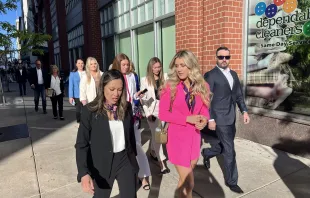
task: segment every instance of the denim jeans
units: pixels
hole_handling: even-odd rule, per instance
[[[35,109],[38,109],[39,99],[39,98],[41,94],[42,102],[43,111],[46,111],[46,97],[45,88],[43,84],[41,85],[36,85],[34,89],[34,95]]]

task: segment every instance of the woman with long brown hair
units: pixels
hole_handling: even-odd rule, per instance
[[[163,148],[162,144],[155,143],[155,133],[156,129],[161,123],[158,117],[160,100],[159,96],[160,94],[160,90],[164,84],[167,77],[164,73],[162,69],[162,64],[159,58],[154,57],[149,60],[147,68],[147,73],[146,77],[141,78],[141,90],[147,89],[148,90],[145,95],[141,100],[147,121],[152,134],[150,155],[154,160],[158,161],[161,169],[161,173],[164,174],[171,172],[166,166],[164,162],[166,158],[163,152]]]
[[[139,100],[144,95],[140,93],[142,92],[141,91],[137,92],[136,82],[134,74],[130,71],[130,61],[127,55],[121,53],[116,56],[113,62],[113,64],[112,69],[116,69],[120,71],[123,75],[125,80],[125,84],[127,89],[127,101],[128,101],[132,104],[133,112],[135,108],[134,104],[135,106],[134,100]],[[142,183],[142,186],[144,190],[149,190],[150,188],[148,178],[151,174],[149,164],[147,157],[142,148],[141,139],[141,133],[139,129],[138,130],[139,120],[139,116],[134,114],[134,128],[136,141],[137,153],[137,159],[140,169],[138,175]]]

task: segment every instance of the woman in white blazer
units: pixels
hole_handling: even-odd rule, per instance
[[[100,79],[103,73],[104,72],[100,71],[98,63],[96,59],[92,57],[88,57],[86,63],[86,70],[85,75],[82,76],[80,83],[80,100],[84,106],[85,105],[91,102],[96,98],[97,94],[97,90],[99,86]]]
[[[139,100],[141,96],[143,98],[143,94],[140,95],[141,91],[137,92],[136,80],[135,77],[134,73],[130,73],[130,61],[127,55],[121,53],[116,56],[113,62],[112,70],[113,69],[119,70],[124,76],[127,95],[127,101],[129,101],[132,105],[133,111],[134,113],[134,107],[135,103],[132,101],[137,100]],[[148,179],[151,174],[151,173],[148,160],[146,155],[142,148],[141,139],[141,133],[139,129],[138,128],[139,124],[139,120],[135,118],[135,114],[134,117],[134,127],[136,142],[137,156],[137,160],[139,165],[139,169],[138,176],[142,182],[142,186],[144,190],[150,190],[150,187]]]
[[[159,126],[160,120],[158,119],[159,107],[159,101],[160,89],[164,84],[167,77],[162,70],[162,64],[159,58],[153,56],[149,61],[147,68],[147,76],[141,79],[141,90],[148,89],[144,96],[141,100],[147,121],[152,134],[151,145],[152,151],[151,149],[150,155],[154,160],[158,161],[161,168],[161,173],[164,174],[171,172],[166,166],[164,162],[166,158],[164,154],[162,144],[155,143],[155,129]]]

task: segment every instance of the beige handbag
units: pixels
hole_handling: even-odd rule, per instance
[[[56,94],[55,90],[51,88],[47,88],[46,91],[46,96],[49,97],[54,97]]]
[[[163,128],[162,123],[159,119],[159,123],[157,129],[156,127],[155,136],[155,142],[159,144],[166,144],[168,141],[168,136],[167,132],[169,124],[170,123],[165,122],[164,126]],[[172,108],[172,104],[173,102],[171,99],[169,111],[171,112]]]
[[[169,125],[169,123],[165,123],[163,128],[161,121],[159,121],[159,124],[157,128],[156,127],[155,136],[155,142],[159,144],[166,144],[168,140],[167,134],[167,130]]]

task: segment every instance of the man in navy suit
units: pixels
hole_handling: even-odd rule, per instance
[[[18,69],[16,71],[16,80],[19,85],[20,95],[21,96],[26,95],[26,87],[27,75],[27,71],[25,67],[23,67],[21,63],[18,63]]]
[[[35,65],[36,63],[36,67],[31,69],[30,71],[29,80],[28,78],[31,87],[34,91],[34,97],[35,107],[35,111],[38,112],[38,108],[39,100],[40,95],[41,95],[42,101],[43,113],[46,114],[46,95],[44,83],[47,79],[47,73],[42,67],[41,62],[40,60],[36,60]]]
[[[242,189],[237,185],[238,179],[238,174],[235,156],[236,156],[234,145],[234,139],[236,132],[235,124],[236,116],[236,103],[243,115],[244,123],[248,124],[250,120],[244,100],[241,85],[237,73],[229,68],[230,54],[230,50],[226,47],[221,47],[216,50],[217,65],[203,76],[210,86],[210,90],[213,94],[210,110],[210,119],[207,127],[211,130],[215,130],[219,140],[219,144],[213,145],[211,148],[202,150],[203,160],[205,167],[210,168],[210,158],[222,154],[224,158],[224,170],[225,184],[233,191],[237,193],[243,193]]]

